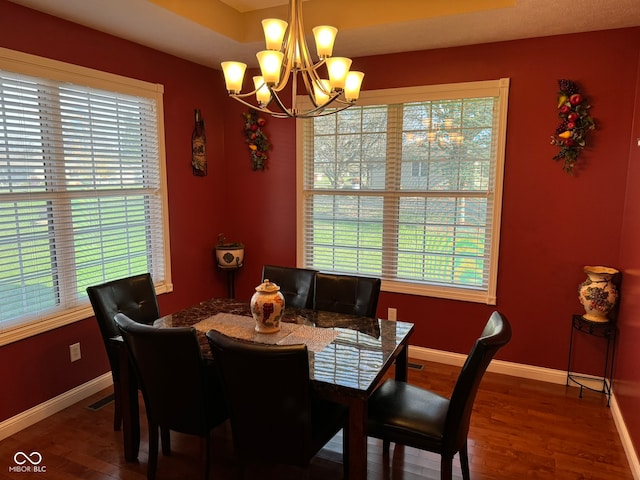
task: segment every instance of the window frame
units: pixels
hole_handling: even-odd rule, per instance
[[[497,286],[504,173],[508,105],[509,77],[495,80],[397,88],[368,91],[362,91],[357,106],[380,105],[387,105],[425,101],[451,100],[464,97],[498,97],[497,116],[496,143],[492,193],[494,197],[492,215],[492,224],[490,230],[492,239],[489,258],[488,283],[486,290],[452,286],[445,286],[382,278],[382,291],[458,300],[496,305],[497,299]],[[309,267],[305,257],[305,232],[308,227],[305,216],[305,196],[313,194],[305,190],[304,137],[304,122],[314,120],[297,119],[296,128],[296,155],[297,235],[296,242],[298,267]],[[303,104],[310,104],[308,97],[299,96],[298,101]]]
[[[0,70],[61,82],[66,82],[85,87],[94,88],[111,92],[148,98],[155,101],[156,113],[157,131],[161,213],[164,234],[161,242],[163,246],[164,278],[154,280],[157,294],[172,292],[170,242],[165,145],[164,140],[163,85],[143,81],[51,59],[12,50],[0,47]],[[82,320],[95,315],[88,299],[77,306],[22,322],[18,320],[9,322],[9,325],[0,325],[0,346],[14,342]]]

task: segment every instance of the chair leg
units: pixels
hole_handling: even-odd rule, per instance
[[[120,431],[121,429],[123,418],[121,400],[121,388],[119,382],[114,382],[113,386],[114,388],[114,431]]]
[[[166,427],[161,427],[160,429],[161,435],[161,439],[162,449],[163,455],[168,456],[170,456],[171,452],[170,429]]]
[[[154,480],[156,475],[158,455],[158,425],[149,422],[149,454],[147,472],[147,480]]]
[[[444,454],[441,458],[441,480],[452,480],[452,469],[453,457],[445,457]]]
[[[203,450],[203,457],[204,455],[203,462],[204,466],[203,479],[208,480],[209,479],[209,475],[211,459],[211,449],[210,434],[207,434],[207,436],[201,438],[201,447]]]
[[[386,439],[383,439],[383,457],[389,458],[390,446],[390,441]]]
[[[458,454],[460,454],[460,460],[463,480],[470,480],[470,475],[468,455],[468,447],[466,441]]]
[[[349,437],[348,428],[343,428],[342,432],[343,434],[343,473],[344,479],[349,479],[349,466],[350,462],[349,447]]]

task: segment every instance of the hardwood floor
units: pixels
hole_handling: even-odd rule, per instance
[[[480,387],[471,421],[469,448],[471,476],[472,480],[561,479],[625,480],[633,478],[604,396],[587,391],[581,400],[575,388],[487,373]],[[113,402],[96,411],[86,408],[111,392],[106,390],[0,442],[0,479],[26,479],[31,478],[101,480],[122,479],[141,480],[146,478],[147,446],[146,421],[142,421],[142,441],[138,464],[124,462],[121,433],[112,430]],[[433,454],[392,444],[389,462],[383,461],[381,441],[369,438],[369,480],[400,480],[439,479],[439,457]],[[172,432],[172,456],[159,455],[157,479],[200,479],[201,453],[199,439]],[[422,370],[409,369],[409,382],[449,395],[460,368],[434,363],[411,361],[424,366]],[[211,480],[239,479],[233,457],[228,424],[214,430]],[[342,479],[342,441],[340,433],[314,459],[309,471],[311,480]],[[299,470],[283,467],[253,467],[247,471],[247,478],[262,480],[287,480],[301,477]],[[41,453],[46,473],[26,473],[11,471],[16,452],[35,452]],[[458,457],[454,461],[454,479],[461,479]]]

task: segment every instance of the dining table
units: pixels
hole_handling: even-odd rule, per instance
[[[205,334],[211,328],[231,336],[255,342],[278,344],[305,343],[309,351],[310,380],[315,391],[327,399],[348,405],[348,464],[346,470],[350,479],[362,480],[367,478],[367,403],[370,396],[395,363],[395,380],[407,381],[408,357],[408,342],[414,328],[412,323],[365,317],[341,313],[291,308],[285,308],[281,321],[281,330],[276,334],[263,334],[255,331],[249,303],[229,298],[212,298],[156,320],[154,326],[165,328],[192,326],[196,330],[204,358],[212,358]],[[110,341],[120,347],[120,369],[119,390],[121,397],[125,458],[129,461],[137,461],[140,437],[138,386],[122,337],[115,337]]]

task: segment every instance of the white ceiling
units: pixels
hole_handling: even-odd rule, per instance
[[[339,30],[334,55],[353,57],[427,49],[617,28],[640,26],[640,0],[513,0],[514,5],[459,14],[400,21],[396,23],[378,22]],[[243,42],[235,40],[147,0],[10,0],[16,3],[151,47],[201,64],[218,68],[221,60],[240,60],[255,66],[255,52],[263,48],[261,41]],[[220,0],[240,12],[286,3],[286,0]],[[394,0],[374,14],[381,18],[389,17],[392,10],[424,7],[427,0]],[[342,12],[335,12],[335,25],[339,26]],[[318,5],[325,0],[310,0],[304,3]],[[308,30],[315,25],[304,18]]]

